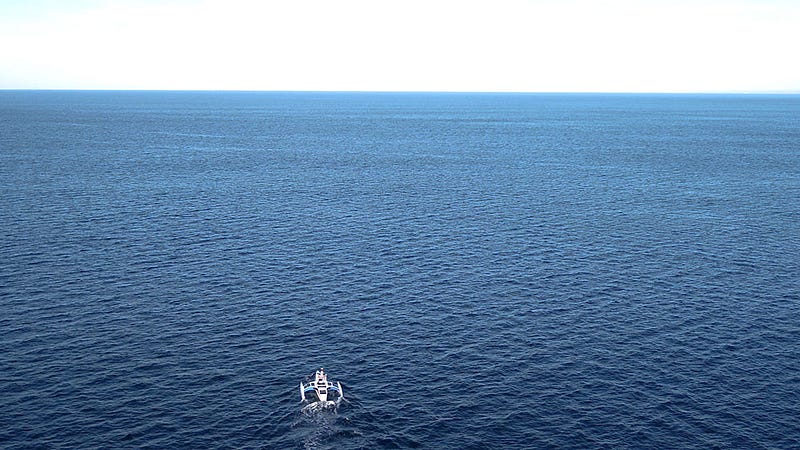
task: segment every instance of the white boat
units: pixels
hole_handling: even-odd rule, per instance
[[[306,383],[300,382],[300,393],[302,401],[317,402],[327,403],[328,402],[337,402],[343,398],[343,392],[341,384],[338,382],[334,383],[327,380],[327,375],[322,368],[315,372],[314,380]]]

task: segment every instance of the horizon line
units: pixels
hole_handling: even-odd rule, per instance
[[[506,94],[519,95],[523,94],[540,95],[582,95],[718,95],[800,95],[800,90],[752,90],[730,91],[518,91],[482,90],[354,90],[300,89],[170,89],[162,88],[140,89],[112,88],[0,88],[0,91],[77,92],[147,92],[226,93],[368,93],[448,94]]]

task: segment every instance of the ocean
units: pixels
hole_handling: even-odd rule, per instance
[[[698,448],[800,448],[800,95],[685,95],[0,91],[0,447],[5,449],[156,448],[373,449]],[[297,386],[321,366],[344,387],[345,399],[336,409],[304,413]]]

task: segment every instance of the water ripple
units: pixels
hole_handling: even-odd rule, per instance
[[[800,231],[797,105],[795,97],[524,96],[351,94],[81,93],[0,92],[0,119],[8,131],[0,139],[0,409],[0,440],[6,448],[551,448],[793,448],[800,447],[798,358],[800,354]],[[336,411],[301,412],[296,383],[322,365],[344,386],[347,398]]]

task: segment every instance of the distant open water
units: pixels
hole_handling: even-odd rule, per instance
[[[0,448],[280,448],[331,449],[416,448],[449,449],[610,448],[800,448],[800,96],[386,94],[1,91],[0,96]],[[346,400],[337,411],[308,414],[300,412],[298,383],[320,366],[344,386]]]

